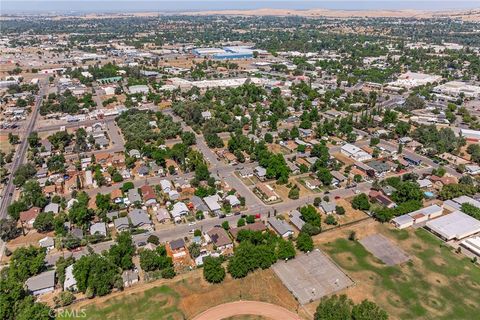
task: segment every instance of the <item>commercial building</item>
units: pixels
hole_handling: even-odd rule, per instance
[[[390,86],[395,87],[399,87],[409,89],[425,85],[429,83],[434,83],[440,81],[443,77],[436,75],[432,75],[421,73],[411,72],[407,72],[399,76],[397,80],[388,84]]]
[[[469,98],[476,98],[480,97],[480,86],[471,85],[467,83],[459,81],[451,81],[444,84],[434,87],[432,91],[436,94],[445,95],[457,98],[463,95],[464,97]]]
[[[460,211],[456,211],[444,216],[427,222],[426,225],[427,229],[431,230],[435,234],[447,241],[455,239],[460,240],[465,238],[476,233],[480,232],[480,221]]]
[[[460,244],[460,245],[466,248],[478,256],[480,256],[480,236],[475,236],[477,237],[473,237],[463,240]]]
[[[403,229],[413,225],[413,224],[420,223],[436,218],[442,215],[443,211],[443,208],[437,205],[433,205],[426,207],[395,218],[390,221],[399,229]]]

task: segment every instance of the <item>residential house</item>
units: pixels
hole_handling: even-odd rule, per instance
[[[215,195],[204,197],[203,200],[209,209],[213,214],[216,214],[220,213],[221,207],[219,203],[221,201],[220,197],[216,194]]]
[[[27,279],[25,283],[26,289],[30,292],[35,296],[47,293],[53,291],[55,286],[55,270],[50,270],[52,271],[47,271],[31,277]]]
[[[190,199],[190,201],[195,211],[200,211],[204,213],[204,214],[208,213],[209,209],[208,208],[201,198],[197,196],[192,196]]]
[[[290,227],[288,223],[283,220],[280,220],[275,217],[273,217],[268,219],[268,223],[273,230],[280,236],[284,238],[287,238],[293,235],[294,233],[293,229]]]
[[[72,264],[65,269],[65,274],[64,285],[63,287],[64,291],[76,291],[78,290],[77,286],[77,282],[73,274],[73,269],[74,265]]]
[[[315,179],[307,179],[305,180],[305,184],[310,190],[314,190],[319,188],[322,184],[319,180]]]
[[[170,181],[165,179],[161,179],[163,180],[160,180],[160,185],[163,192],[163,193],[167,194],[172,190],[172,186]]]
[[[114,220],[113,220],[115,228],[118,232],[124,231],[129,229],[130,227],[130,223],[127,217],[121,217]]]
[[[324,201],[322,201],[319,206],[324,213],[327,214],[334,214],[336,211],[336,203],[333,201],[328,202]]]
[[[134,209],[128,213],[128,216],[130,220],[133,227],[136,228],[151,228],[152,224],[152,223],[149,216],[145,210],[141,209]]]
[[[240,206],[241,204],[240,200],[234,195],[229,195],[224,199],[228,201],[233,208]]]
[[[173,218],[175,222],[177,222],[181,221],[181,217],[187,215],[189,212],[188,208],[185,203],[181,202],[178,202],[174,204],[170,213]]]
[[[71,228],[70,235],[71,235],[76,238],[80,240],[82,240],[84,236],[83,230],[79,228],[73,228],[72,230]]]
[[[338,171],[331,171],[332,177],[332,184],[333,186],[337,186],[344,182],[347,178],[341,173]]]
[[[54,244],[54,239],[51,237],[47,237],[40,239],[39,242],[40,247],[45,248],[47,252],[47,253],[54,248],[55,242]]]
[[[119,189],[115,189],[110,193],[111,201],[112,201],[116,204],[119,204],[123,202],[123,192]]]
[[[143,185],[140,189],[140,190],[142,197],[143,203],[147,206],[151,206],[157,203],[156,196],[154,189],[151,186],[147,185]]]
[[[167,243],[167,254],[173,258],[171,259],[175,262],[173,263],[177,262],[187,256],[187,251],[185,243],[183,239],[179,237],[179,239],[174,240]]]
[[[36,218],[40,212],[40,208],[36,207],[33,207],[25,211],[21,212],[20,213],[20,220],[22,224],[22,226],[32,230],[33,226],[33,225]]]
[[[124,270],[122,274],[122,280],[125,288],[129,287],[133,285],[139,281],[138,271],[132,270]]]
[[[422,162],[422,159],[418,156],[412,154],[408,155],[405,155],[404,153],[403,158],[409,165],[415,166],[419,166]]]
[[[163,223],[169,220],[170,220],[170,215],[167,209],[163,208],[159,208],[156,212],[155,215],[157,219],[158,222]]]
[[[133,188],[134,189],[130,189],[127,193],[128,197],[128,202],[131,204],[137,203],[141,203],[142,201],[142,199],[137,189]]]
[[[229,248],[233,248],[233,244],[227,233],[224,228],[216,226],[209,231],[208,230],[207,234],[213,243],[217,248],[218,250],[223,251]]]
[[[236,239],[238,234],[241,230],[260,231],[262,231],[262,232],[266,230],[266,228],[265,224],[261,221],[255,221],[255,222],[251,224],[247,224],[241,227],[231,228],[229,231],[234,238]]]
[[[347,143],[341,147],[341,153],[351,158],[356,161],[361,162],[367,161],[372,159],[372,156],[366,152],[354,145],[350,144]]]
[[[99,222],[92,224],[90,227],[90,234],[93,235],[97,234],[99,235],[106,236],[107,234],[106,224],[103,222]]]
[[[254,168],[254,173],[257,178],[261,181],[267,180],[266,179],[266,173],[267,173],[266,169],[260,166],[258,166]]]
[[[294,209],[295,210],[290,211],[289,215],[290,219],[290,223],[294,225],[299,231],[301,231],[305,223],[305,221],[301,218],[301,214],[298,210]]]
[[[43,210],[45,212],[51,212],[58,215],[60,208],[59,204],[50,202]]]
[[[278,195],[275,192],[272,187],[266,184],[262,183],[257,183],[255,186],[258,191],[263,195],[264,199],[268,202],[275,201],[279,199]]]
[[[131,158],[132,157],[139,159],[141,156],[140,151],[137,150],[137,149],[133,149],[129,151],[128,154]]]
[[[373,190],[371,190],[369,194],[370,199],[388,208],[392,208],[396,207],[396,203],[394,202],[388,197],[377,191]]]

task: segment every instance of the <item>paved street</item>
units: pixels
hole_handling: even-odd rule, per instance
[[[20,145],[17,149],[16,153],[10,168],[10,176],[6,186],[4,190],[4,194],[1,200],[0,209],[0,219],[6,218],[7,212],[7,206],[11,203],[13,196],[14,189],[13,180],[13,175],[23,162],[28,148],[28,143],[27,138],[33,130],[34,127],[39,114],[40,107],[42,102],[43,94],[44,96],[48,87],[44,79],[40,84],[39,94],[35,97],[35,105],[27,127],[21,140]]]

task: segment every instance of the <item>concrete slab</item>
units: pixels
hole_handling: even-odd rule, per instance
[[[280,261],[273,265],[274,271],[284,284],[302,305],[306,304],[355,284],[349,277],[320,250],[316,249],[308,254],[303,254],[287,262]]]
[[[376,257],[389,266],[400,264],[410,260],[409,256],[401,249],[390,240],[382,235],[379,234],[375,234],[364,238],[359,241],[366,249]]]

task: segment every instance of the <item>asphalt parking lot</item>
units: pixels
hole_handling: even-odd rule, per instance
[[[320,250],[316,249],[308,254],[303,254],[287,262],[283,261],[276,262],[273,267],[274,271],[283,283],[298,300],[302,305],[306,304],[343,289],[353,285],[354,283],[349,277]]]
[[[408,255],[401,249],[390,240],[383,236],[379,234],[375,234],[364,238],[359,241],[368,251],[387,265],[391,266],[403,263],[410,259]]]

